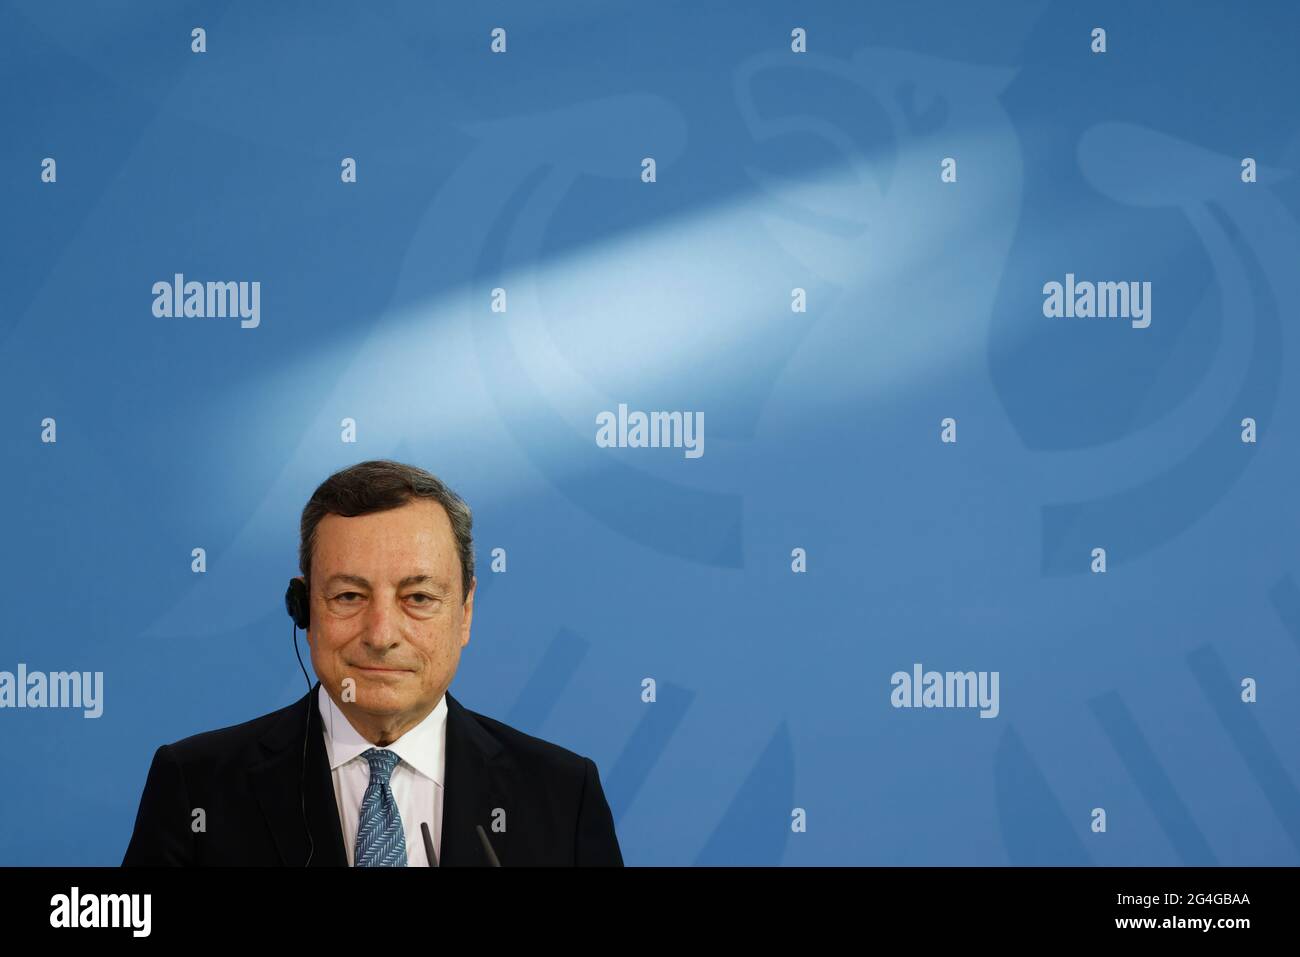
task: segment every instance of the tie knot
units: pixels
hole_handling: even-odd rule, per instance
[[[362,753],[369,763],[371,782],[387,786],[392,770],[401,758],[394,752],[384,749],[371,748]]]

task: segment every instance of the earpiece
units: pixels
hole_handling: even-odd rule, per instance
[[[296,577],[290,580],[285,596],[286,609],[298,628],[307,631],[309,624],[309,612],[310,608],[308,591],[304,582]]]

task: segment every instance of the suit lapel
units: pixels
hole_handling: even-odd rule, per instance
[[[510,804],[501,746],[463,706],[448,691],[445,747],[444,792],[440,866],[491,866],[475,825],[481,824],[502,866],[510,863],[508,855],[508,836],[511,819],[507,815],[505,832],[494,832],[492,828],[494,808],[510,811]]]
[[[346,853],[321,725],[317,684],[263,736],[260,744],[267,759],[247,770],[250,786],[258,801],[283,864],[302,867],[311,851],[311,866],[347,866]],[[307,736],[305,772],[303,762],[304,732]],[[308,842],[307,825],[313,842]],[[304,826],[304,802],[307,822]]]

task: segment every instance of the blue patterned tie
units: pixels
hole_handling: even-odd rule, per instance
[[[399,760],[399,756],[393,751],[371,748],[362,753],[369,763],[370,776],[361,807],[354,857],[356,867],[392,866],[404,867],[408,864],[403,824],[389,783],[392,770]]]

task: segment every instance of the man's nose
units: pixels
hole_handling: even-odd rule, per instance
[[[381,597],[371,602],[367,610],[367,620],[362,639],[364,643],[378,650],[392,648],[400,642],[400,610],[397,606],[397,596]]]

